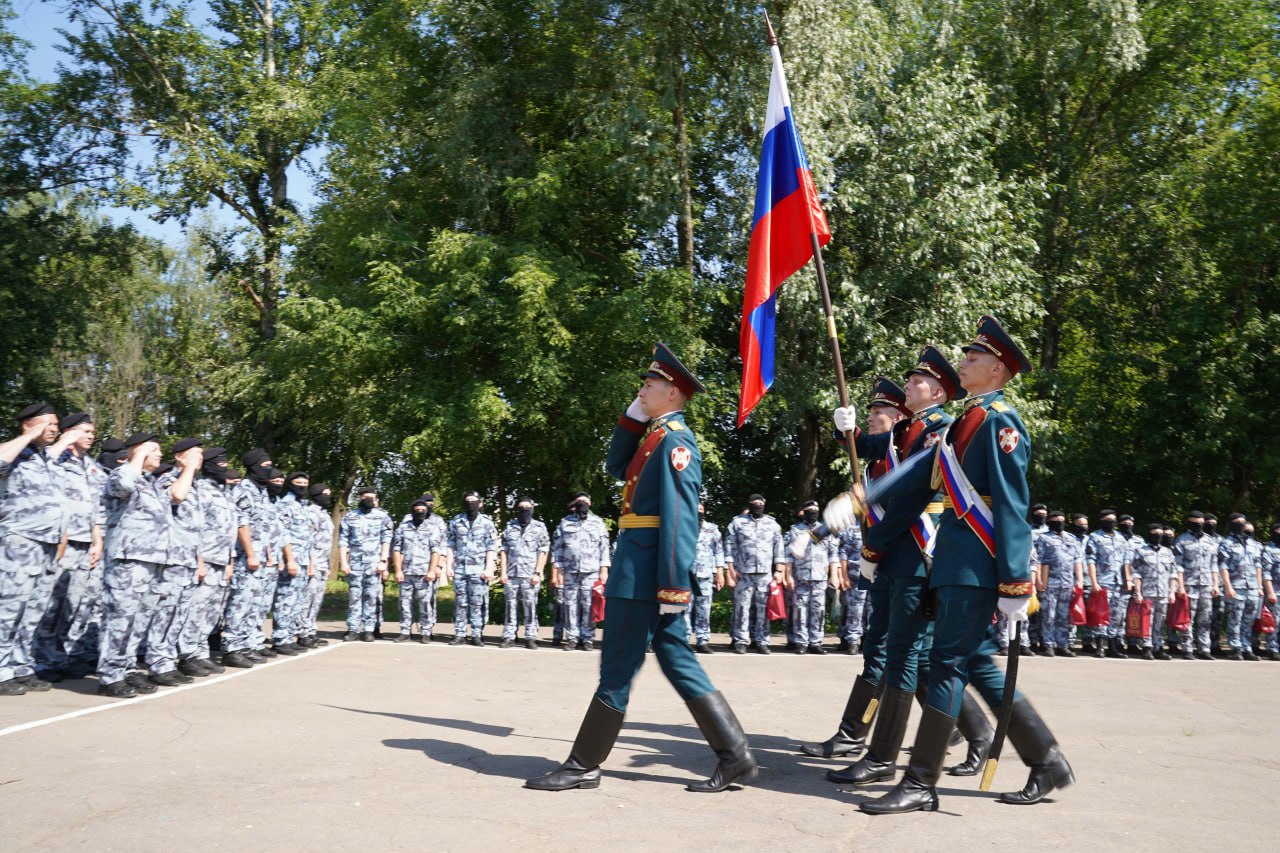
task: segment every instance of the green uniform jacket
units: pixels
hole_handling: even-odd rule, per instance
[[[645,425],[623,416],[614,431],[605,466],[612,475],[624,481],[623,514],[657,518],[657,527],[621,528],[605,592],[607,597],[653,601],[669,604],[687,604],[694,579],[699,522],[697,507],[701,485],[701,456],[692,432],[686,427],[682,411],[656,418],[645,432]]]

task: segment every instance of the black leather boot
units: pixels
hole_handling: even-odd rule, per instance
[[[1021,791],[1001,794],[998,801],[1010,804],[1026,805],[1038,803],[1055,789],[1064,788],[1074,783],[1075,779],[1072,769],[1060,750],[1055,739],[1045,723],[1026,698],[1015,701],[1008,731],[1008,739],[1031,770],[1027,783]]]
[[[860,676],[855,679],[842,716],[838,731],[830,738],[823,742],[802,744],[799,749],[803,754],[827,758],[859,755],[865,747],[865,738],[871,723],[863,723],[862,718],[872,699],[876,698],[878,686]]]
[[[719,691],[714,691],[689,701],[687,704],[699,728],[719,760],[710,779],[686,785],[686,790],[697,792],[717,792],[725,790],[733,784],[746,784],[754,780],[757,774],[757,763],[749,747],[746,736],[739,722],[727,702]]]
[[[582,723],[567,761],[555,770],[542,776],[527,780],[524,787],[537,790],[561,791],[575,788],[592,789],[599,787],[601,778],[600,765],[607,757],[615,743],[624,719],[624,714],[610,706],[597,697],[593,697]]]
[[[947,775],[964,777],[978,775],[990,751],[994,735],[994,730],[979,703],[966,692],[963,697],[961,710],[957,722],[957,728],[968,742],[968,751],[965,761],[947,769]]]
[[[827,778],[836,783],[860,785],[892,779],[896,773],[896,761],[904,738],[912,707],[913,693],[896,688],[886,687],[872,737],[865,755],[854,764],[841,770],[828,771]]]
[[[889,792],[878,799],[862,802],[859,807],[863,812],[871,814],[894,814],[920,810],[929,811],[937,810],[939,804],[936,786],[948,748],[950,738],[957,719],[931,707],[926,707],[917,734],[908,768],[902,780]]]
[[[928,686],[922,682],[917,687],[915,693],[916,700],[922,710],[927,707],[928,693]],[[964,742],[965,738],[958,728],[952,732],[949,744],[952,747],[957,746]]]

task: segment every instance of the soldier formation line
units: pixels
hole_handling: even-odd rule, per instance
[[[441,583],[455,588],[453,645],[482,645],[492,583],[501,583],[506,604],[500,646],[539,648],[538,596],[553,604],[552,642],[563,649],[591,651],[602,615],[606,626],[602,680],[570,760],[530,788],[594,787],[625,708],[630,679],[646,648],[673,656],[664,666],[720,758],[715,775],[697,790],[718,790],[753,779],[756,767],[731,711],[687,652],[711,653],[711,603],[718,590],[733,590],[729,650],[770,654],[772,617],[786,619],[786,648],[797,654],[825,654],[829,599],[838,600],[837,650],[865,658],[834,737],[801,749],[822,758],[866,754],[853,766],[827,774],[835,781],[855,785],[893,778],[913,697],[927,708],[908,773],[888,796],[862,804],[871,813],[936,807],[937,766],[958,725],[969,755],[949,773],[974,775],[991,747],[991,725],[963,688],[971,682],[993,710],[1005,702],[1003,676],[988,660],[1007,653],[1011,621],[1029,619],[1024,654],[1112,657],[1278,660],[1275,589],[1280,583],[1280,522],[1261,543],[1245,516],[1232,513],[1228,535],[1218,535],[1215,516],[1193,509],[1181,534],[1162,521],[1136,535],[1133,518],[1104,508],[1091,532],[1086,516],[1026,503],[1025,467],[1031,439],[998,390],[1028,364],[998,323],[985,317],[959,371],[937,349],[926,347],[903,387],[878,379],[863,431],[851,407],[835,412],[838,441],[854,440],[867,465],[863,488],[902,466],[888,492],[863,505],[856,490],[827,506],[804,502],[786,532],[754,493],[724,531],[705,518],[697,446],[680,416],[684,401],[702,386],[661,344],[644,376],[646,389],[670,386],[671,407],[650,418],[637,399],[620,421],[609,466],[626,484],[617,542],[583,491],[551,532],[528,497],[519,496],[501,533],[474,490],[463,495],[464,510],[445,522],[425,493],[397,525],[367,487],[334,531],[331,488],[299,471],[284,474],[262,448],[243,454],[244,475],[228,468],[228,451],[189,437],[175,442],[165,465],[158,436],[145,432],[97,444],[92,416],[33,403],[17,414],[19,435],[0,445],[0,696],[47,690],[59,680],[96,676],[102,695],[124,698],[323,645],[316,623],[332,561],[349,582],[346,641],[372,641],[380,628],[385,581],[399,584],[399,641],[432,642]],[[1027,787],[1007,802],[1036,802],[1074,779],[1046,727],[1019,693],[1009,739],[1033,770]],[[650,514],[633,511],[645,492],[651,455],[671,478],[654,486],[661,499]],[[635,650],[608,650],[612,625],[652,621],[625,641]],[[999,381],[974,395],[975,370],[992,368]],[[970,388],[960,421],[943,409]],[[624,601],[657,608],[618,616]],[[945,627],[950,664],[935,653]],[[907,463],[917,455],[930,456],[915,474]],[[659,530],[657,549],[636,539]],[[657,555],[670,524],[670,555]]]

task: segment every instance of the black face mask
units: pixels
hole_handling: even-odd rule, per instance
[[[1162,542],[1162,534],[1149,534],[1147,537],[1147,541],[1154,547],[1159,547]]]
[[[249,467],[248,476],[257,484],[264,487],[269,484],[271,468],[271,465],[257,464]]]
[[[285,484],[281,483],[268,482],[266,486],[269,495],[275,498],[281,497],[285,490]]]
[[[375,499],[371,497],[365,497],[359,499],[358,505],[361,510],[367,512],[373,509],[375,505]]]
[[[1244,534],[1245,525],[1245,521],[1232,521],[1230,524],[1230,530],[1233,535],[1240,536]]]
[[[99,464],[107,471],[113,471],[119,467],[125,459],[125,455],[123,451],[117,451],[115,452],[105,452],[99,455],[98,460]]]
[[[1043,514],[1035,514],[1033,517],[1033,523],[1037,526],[1041,526],[1046,524],[1047,519],[1047,515]]]
[[[331,494],[319,494],[312,497],[314,502],[314,503],[323,509],[327,509],[331,508],[332,502]]]
[[[299,499],[305,498],[308,486],[293,482],[289,482],[287,486],[289,492]]]
[[[1052,532],[1059,533],[1065,529],[1065,520],[1054,520],[1047,522],[1048,529]]]
[[[1203,522],[1187,522],[1187,530],[1194,535],[1199,536],[1203,534],[1204,528]]]
[[[760,519],[764,514],[764,505],[751,504],[748,509],[752,518]]]
[[[1133,524],[1129,522],[1119,524],[1119,528],[1120,532],[1125,535],[1131,535],[1133,530]]]
[[[1271,542],[1276,545],[1280,546],[1280,530],[1273,530],[1271,536]]]
[[[527,524],[532,520],[533,512],[532,508],[518,508],[516,511],[516,519],[522,526]]]
[[[1087,525],[1074,525],[1073,529],[1075,533],[1081,536],[1087,535],[1089,531]]]
[[[417,507],[412,509],[411,515],[415,525],[420,524],[424,521],[427,516],[427,512],[425,508]]]
[[[1161,538],[1161,545],[1171,548],[1174,544],[1174,535],[1164,534]]]
[[[217,482],[224,483],[226,479],[228,467],[225,459],[218,459],[216,460],[205,460],[201,469],[204,476]]]
[[[809,524],[813,524],[817,522],[819,513],[815,508],[810,510],[806,510],[803,515],[805,522]]]
[[[428,504],[425,508],[425,517],[431,517],[433,514],[433,504]]]
[[[1210,534],[1216,534],[1216,522],[1206,522],[1205,525],[1206,531]]]
[[[480,507],[480,501],[475,499],[469,499],[465,501],[465,512],[469,518],[473,519],[478,515]]]
[[[584,502],[579,502],[574,505],[574,511],[580,519],[586,519],[590,513],[590,505]]]
[[[1099,523],[1100,528],[1105,532],[1111,533],[1115,529],[1116,523],[1114,519],[1108,519],[1106,520],[1101,520]]]

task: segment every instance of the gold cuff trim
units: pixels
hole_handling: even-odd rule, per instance
[[[618,522],[619,529],[656,528],[660,527],[660,516],[654,515],[639,515],[631,513],[621,515]]]

